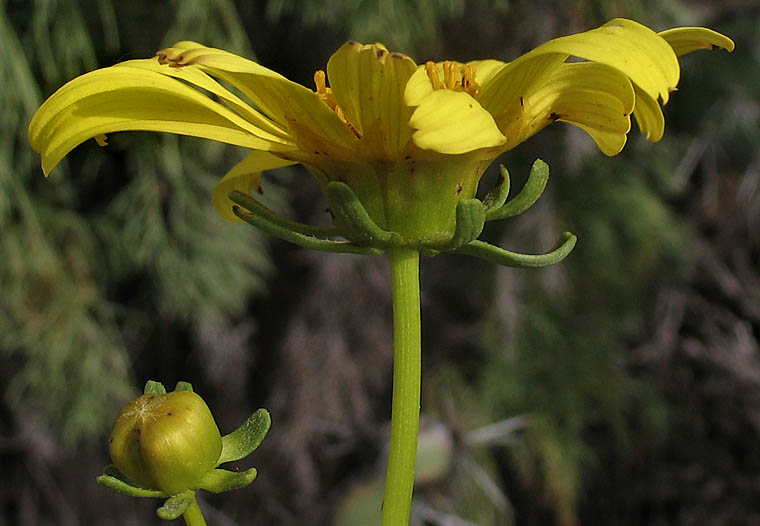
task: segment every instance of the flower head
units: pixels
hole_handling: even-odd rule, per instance
[[[453,229],[456,203],[474,197],[480,177],[491,161],[555,121],[568,122],[586,131],[606,155],[614,155],[624,147],[632,114],[646,138],[655,142],[663,136],[664,120],[660,105],[667,102],[679,79],[678,55],[702,48],[734,49],[732,40],[706,28],[679,28],[659,33],[627,19],[616,19],[596,29],[551,40],[511,62],[492,60],[416,64],[409,56],[387,50],[382,44],[346,43],[333,54],[324,70],[314,73],[315,89],[306,88],[259,64],[225,51],[185,40],[159,52],[154,59],[132,60],[85,74],[64,85],[42,105],[29,126],[30,144],[42,154],[43,169],[46,174],[73,148],[91,137],[104,145],[106,133],[127,130],[150,130],[198,136],[248,148],[252,151],[220,180],[211,199],[222,217],[235,219],[228,196],[234,190],[247,192],[259,186],[262,171],[301,163],[324,185],[336,180],[350,185],[376,224],[411,242],[445,239]],[[244,98],[227,88],[232,85]]]

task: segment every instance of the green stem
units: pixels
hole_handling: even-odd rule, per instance
[[[420,408],[421,354],[419,265],[419,252],[415,249],[400,247],[390,247],[388,253],[390,262],[394,329],[394,364],[390,447],[382,515],[382,526],[407,526],[409,522],[415,470]]]
[[[207,526],[205,519],[195,497],[193,497],[190,504],[184,513],[183,517],[187,526]]]

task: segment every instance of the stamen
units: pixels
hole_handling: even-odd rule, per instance
[[[108,145],[107,140],[107,136],[104,134],[99,134],[94,136],[94,138],[99,146],[103,147]]]
[[[357,138],[361,138],[362,134],[354,125],[349,122],[340,106],[336,104],[334,110],[337,116],[348,126],[351,131]]]
[[[465,65],[452,61],[446,61],[442,62],[443,76],[442,80],[437,65],[431,61],[425,63],[425,69],[432,86],[434,90],[443,89],[448,89],[456,91],[463,91],[475,98],[479,95],[480,87],[476,81],[476,67],[472,65]]]
[[[444,79],[444,83],[447,89],[455,89],[457,84],[455,76],[456,75],[455,66],[454,62],[448,61],[444,61],[443,65]]]
[[[432,84],[434,90],[440,89],[443,87],[440,81],[436,64],[432,61],[427,61],[425,65],[426,72]]]
[[[461,66],[460,71],[462,78],[462,86],[463,90],[475,98],[477,98],[480,90],[480,86],[476,81],[476,67],[470,64],[470,65]]]
[[[317,70],[314,75],[314,80],[316,88],[316,93],[320,95],[327,95],[326,78],[326,73],[322,70]]]
[[[337,103],[335,97],[332,93],[332,91],[326,84],[326,73],[322,70],[317,70],[314,75],[315,88],[315,93],[333,110],[335,110]]]
[[[351,123],[347,119],[342,109],[337,102],[337,100],[333,94],[331,89],[326,85],[326,73],[322,70],[317,70],[314,75],[315,92],[325,103],[330,109],[334,111],[340,120],[346,124],[355,136],[361,139],[361,132]]]

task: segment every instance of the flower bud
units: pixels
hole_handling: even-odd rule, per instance
[[[222,451],[222,442],[220,432],[208,407],[200,396],[191,391],[178,390],[165,394],[145,394],[125,406],[114,423],[109,443],[110,454],[116,468],[132,481],[146,488],[157,489],[171,495],[190,489],[196,489],[202,476],[217,465]]]

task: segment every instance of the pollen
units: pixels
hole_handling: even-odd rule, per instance
[[[338,117],[341,121],[347,125],[357,138],[361,138],[362,134],[347,118],[344,113],[331,89],[326,85],[326,73],[322,70],[317,70],[314,75],[315,92],[330,108]]]
[[[434,90],[443,89],[447,89],[466,92],[476,99],[479,94],[480,87],[476,81],[476,68],[472,65],[465,65],[452,61],[444,61],[440,67],[432,61],[428,61],[425,65],[426,72]]]

